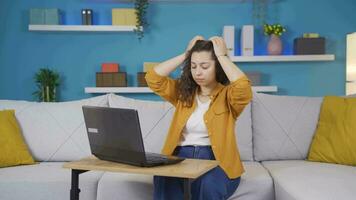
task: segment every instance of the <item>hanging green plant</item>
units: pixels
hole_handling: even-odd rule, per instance
[[[146,18],[147,10],[149,4],[148,0],[135,0],[135,4],[134,2],[137,18],[136,29],[133,31],[138,35],[138,39],[140,40],[144,37],[144,33],[143,31],[145,27],[146,29],[149,25]]]
[[[260,26],[265,23],[266,20],[268,16],[266,15],[268,15],[267,11],[268,7],[268,0],[252,0],[252,16],[253,22],[256,26]]]
[[[60,78],[58,73],[53,70],[46,68],[41,68],[35,75],[34,77],[37,88],[37,91],[33,92],[33,95],[39,100],[37,101],[50,102],[54,102],[57,100],[56,93],[56,89],[60,84]]]

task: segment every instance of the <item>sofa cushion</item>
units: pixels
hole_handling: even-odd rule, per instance
[[[138,111],[144,143],[146,151],[160,153],[162,148],[172,120],[175,109],[170,103],[165,101],[161,101],[139,100],[125,97],[113,94],[110,94],[108,98],[110,108],[111,107],[115,107],[137,109]],[[247,161],[253,160],[252,145],[252,133],[251,106],[249,103],[237,120],[235,130],[237,134],[237,142],[242,160]]]
[[[333,96],[326,96],[323,101],[318,124],[308,155],[308,160],[313,161],[325,162],[338,164],[351,165],[356,166],[356,133],[355,135],[356,127],[356,98],[345,98]]]
[[[355,198],[356,194],[356,186],[355,182],[356,178],[356,167],[325,163],[314,162],[299,160],[289,160],[287,161],[263,161],[263,166],[267,168],[271,175],[274,181],[276,197],[276,200],[298,200],[321,199],[339,199],[350,200]]]
[[[307,155],[317,124],[319,116],[320,108],[323,98],[319,97],[309,97],[281,96],[255,93],[252,102],[252,117],[253,133],[254,155],[255,160],[259,161],[268,160],[293,159],[305,159]]]
[[[228,200],[274,200],[274,194],[273,181],[267,170],[258,162],[243,162],[244,167],[245,171],[241,178],[240,184],[238,188],[235,192]]]
[[[21,199],[52,200],[58,200],[69,199],[71,183],[71,170],[62,168],[63,162],[45,162],[39,164],[4,168],[0,169],[0,199],[9,200]],[[80,174],[79,187],[81,190],[80,195],[80,199],[91,200],[96,200],[97,184],[103,173],[91,171]]]
[[[253,154],[252,133],[252,129],[251,108],[251,103],[250,103],[248,104],[247,104],[243,111],[237,119],[235,126],[235,128],[236,140],[238,145],[239,151],[241,158],[242,161],[253,161]]]
[[[84,122],[82,111],[82,105],[103,106],[107,106],[107,95],[95,97],[76,101],[50,103],[9,100],[0,100],[0,109],[14,109],[25,140],[29,147],[31,153],[36,161],[70,161],[79,159],[83,157],[91,155],[88,139]]]
[[[166,135],[168,131],[170,123],[173,117],[173,114],[175,110],[174,106],[167,102],[157,101],[139,100],[125,97],[113,94],[110,94],[108,97],[109,107],[122,108],[136,109],[138,112],[141,129],[142,135],[144,142],[145,151],[149,152],[160,153],[165,140]]]
[[[105,172],[99,182],[97,195],[99,200],[113,200],[120,196],[123,199],[148,200],[153,198],[153,176],[134,174]],[[243,162],[245,172],[242,176],[240,184],[237,190],[229,199],[230,200],[236,199],[241,200],[273,200],[274,198],[273,181],[266,169],[258,162]]]
[[[14,110],[0,110],[0,168],[5,167],[18,165],[25,164],[34,164],[34,161],[23,138],[20,128],[16,119]]]

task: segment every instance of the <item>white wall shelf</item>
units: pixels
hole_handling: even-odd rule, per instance
[[[153,93],[151,89],[147,87],[85,87],[85,93]],[[252,89],[253,91],[258,92],[277,92],[278,89],[277,86],[253,86]]]
[[[119,31],[128,32],[133,31],[137,28],[134,26],[128,26],[108,25],[29,25],[29,31],[91,31],[96,32],[94,31],[101,32],[121,32]]]
[[[335,55],[331,54],[325,54],[321,55],[288,55],[268,56],[270,55],[262,56],[234,56],[230,57],[233,62],[287,62],[306,61],[331,61],[335,60]]]
[[[253,0],[147,0],[152,3],[157,2],[168,2],[176,3],[176,2],[180,3],[185,2],[192,3],[196,2],[203,3],[226,3],[233,2],[238,3],[253,2]],[[93,2],[99,2],[97,1],[103,2],[120,3],[127,3],[134,2],[134,0],[89,0]],[[276,2],[280,0],[278,0],[264,0],[267,2]]]

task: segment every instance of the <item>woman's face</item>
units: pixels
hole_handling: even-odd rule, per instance
[[[193,52],[191,58],[191,70],[192,76],[196,83],[200,86],[207,86],[215,82],[216,82],[215,61],[210,57],[212,57],[211,52],[206,51],[202,51],[200,52]]]

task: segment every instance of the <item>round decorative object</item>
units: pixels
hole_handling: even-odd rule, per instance
[[[282,42],[279,36],[278,36],[274,34],[273,33],[270,37],[267,48],[269,56],[270,55],[280,55],[282,52]]]

